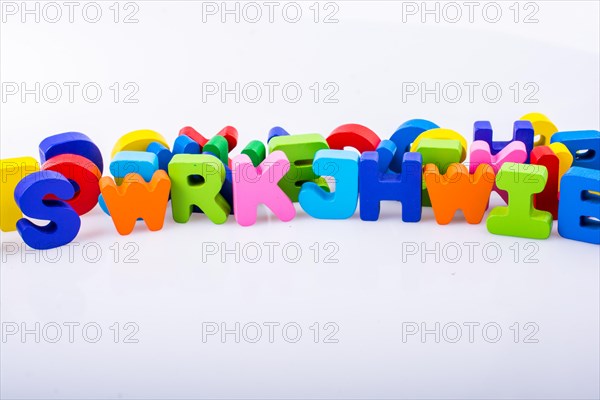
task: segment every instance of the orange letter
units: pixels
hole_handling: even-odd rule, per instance
[[[458,209],[462,210],[468,223],[473,224],[480,223],[485,212],[494,181],[495,175],[492,168],[486,164],[480,164],[473,175],[469,175],[467,167],[462,164],[455,163],[450,165],[446,173],[442,176],[435,164],[427,164],[424,171],[426,184],[430,197],[435,217],[438,224],[444,225],[449,223]]]
[[[114,224],[121,235],[127,235],[133,231],[136,221],[139,217],[144,220],[149,230],[154,231],[162,229],[169,197],[171,183],[166,171],[159,170],[154,173],[151,181],[147,182],[138,174],[132,173],[126,175],[122,184],[118,187],[111,177],[103,177],[100,181],[100,188]]]

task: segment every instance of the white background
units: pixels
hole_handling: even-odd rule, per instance
[[[82,227],[75,244],[45,253],[27,252],[16,232],[2,233],[1,318],[3,325],[43,331],[38,344],[34,334],[7,336],[1,346],[1,398],[262,398],[266,397],[375,398],[599,398],[599,247],[561,238],[554,227],[551,237],[543,242],[488,234],[484,223],[469,226],[461,215],[448,226],[437,226],[430,209],[425,209],[420,224],[402,223],[399,204],[385,203],[379,222],[362,222],[357,213],[348,221],[313,220],[298,207],[297,218],[285,224],[263,210],[255,227],[241,228],[232,217],[222,226],[213,225],[201,214],[186,224],[174,224],[169,208],[163,231],[149,233],[141,223],[130,236],[121,237],[98,207],[82,218]],[[315,23],[314,2],[298,3],[303,13],[299,23],[286,22],[280,2],[271,23],[262,1],[262,19],[255,23],[234,16],[204,15],[202,1],[137,1],[133,6],[122,3],[117,24],[112,1],[100,2],[101,20],[94,24],[83,19],[80,2],[70,24],[66,5],[59,22],[2,14],[0,81],[21,84],[78,82],[72,103],[66,90],[55,104],[53,94],[3,97],[1,105],[1,157],[35,156],[39,142],[48,135],[75,130],[89,135],[102,149],[106,167],[113,144],[123,133],[142,128],[157,130],[172,143],[181,127],[190,125],[209,137],[228,124],[237,127],[241,138],[235,155],[252,139],[266,140],[268,129],[279,124],[293,133],[329,133],[341,123],[360,122],[387,139],[403,121],[423,117],[471,138],[475,120],[491,120],[498,140],[511,137],[513,121],[532,110],[545,113],[562,130],[599,129],[599,6],[597,1],[542,1],[517,3],[520,13],[515,24],[514,2],[497,2],[503,14],[497,23],[486,22],[479,2],[470,23],[467,6],[458,1],[463,17],[452,24],[453,10],[438,2],[441,17],[402,14],[408,3],[347,1],[319,5],[319,22]],[[296,82],[303,90],[300,100],[292,104],[278,90],[270,103],[266,91],[258,102],[202,96],[203,82],[280,83]],[[456,103],[454,92],[440,98],[413,96],[403,99],[403,82],[479,84],[470,100],[466,88]],[[254,322],[264,327],[259,343],[249,343],[255,332],[249,329],[237,344],[234,335],[202,337],[207,322],[224,323],[228,329]],[[264,255],[256,264],[248,261],[256,253],[210,255],[203,251],[212,242],[230,249],[260,245]],[[337,103],[315,102],[310,85],[335,83]],[[111,85],[137,84],[136,103],[114,101]],[[282,335],[281,326],[292,321],[303,329],[298,343],[288,343]],[[440,324],[438,344],[434,334],[405,336],[407,322],[431,329]],[[103,328],[98,343],[87,343],[80,328],[90,322]],[[81,87],[92,81],[104,90],[95,104],[82,97]],[[497,103],[485,98],[480,89],[489,82],[503,89]],[[280,249],[291,243],[303,250],[299,262],[287,261]],[[126,322],[137,324],[136,343],[123,343]],[[339,342],[323,344],[327,321],[340,328],[333,337]],[[51,344],[53,322],[62,326],[62,339]],[[493,344],[495,331],[481,332],[484,325],[501,327],[503,335]],[[414,244],[433,251],[412,255],[404,251]],[[271,344],[265,322],[279,323]],[[525,103],[527,82],[540,89]],[[80,323],[70,344],[67,322]],[[278,243],[271,263],[265,241]],[[138,23],[123,23],[123,18],[133,10]],[[113,323],[120,323],[119,343],[114,343]],[[457,343],[449,343],[455,337],[454,323],[463,328]],[[323,23],[324,16],[334,10],[336,23]],[[314,343],[313,323],[320,323],[318,343]],[[477,323],[471,343],[466,323]],[[324,262],[332,248],[337,263]],[[516,82],[520,88],[518,99],[510,88]],[[533,11],[534,24],[522,20]],[[476,249],[470,257],[466,241]],[[315,260],[313,243],[321,249]],[[515,322],[520,334],[515,343]],[[492,206],[502,203],[494,196]]]

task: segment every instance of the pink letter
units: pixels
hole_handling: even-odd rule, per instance
[[[470,154],[470,173],[474,174],[477,168],[481,164],[487,164],[491,166],[496,175],[505,162],[520,163],[524,163],[527,158],[527,151],[524,143],[520,141],[514,141],[505,146],[502,150],[495,155],[491,155],[489,144],[482,140],[472,142]],[[497,192],[505,202],[508,202],[508,193],[504,190],[500,190],[494,182],[493,190]]]
[[[233,182],[234,214],[236,221],[243,226],[251,226],[257,221],[257,206],[262,203],[266,205],[279,219],[285,222],[292,220],[296,213],[295,206],[277,184],[288,171],[290,164],[284,152],[280,151],[273,151],[256,169],[247,155],[241,154],[234,158],[232,163],[233,167],[232,172]]]

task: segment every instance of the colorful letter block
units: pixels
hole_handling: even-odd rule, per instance
[[[158,165],[160,170],[168,171],[168,165],[174,154],[200,154],[203,148],[195,141],[188,136],[182,135],[175,139],[172,152],[165,146],[158,142],[153,142],[149,144],[146,150],[147,152],[155,154],[158,159]]]
[[[419,135],[414,141],[411,146],[411,152],[415,152],[419,147],[421,140],[427,139],[446,140],[455,140],[459,142],[461,147],[460,162],[464,161],[466,159],[467,149],[467,144],[466,140],[463,136],[456,132],[452,130],[443,128],[436,128],[424,132]]]
[[[257,167],[266,157],[266,149],[264,143],[258,140],[251,140],[246,146],[241,153],[247,155],[251,160],[254,167]]]
[[[101,173],[103,172],[103,160],[102,155],[99,149],[86,134],[76,132],[67,132],[50,136],[44,139],[39,146],[40,161],[42,164],[56,156],[64,154],[75,154],[83,157],[89,160],[95,164]]]
[[[226,126],[215,136],[208,140],[203,136],[190,127],[183,128],[175,142],[173,155],[178,154],[202,154],[214,156],[224,164],[226,173],[226,177],[220,193],[227,201],[230,206],[231,213],[233,213],[233,197],[231,163],[231,159],[229,159],[228,154],[237,145],[238,135],[237,129],[231,126]],[[203,212],[196,206],[194,206],[194,212]]]
[[[252,161],[248,155],[242,153],[233,159],[233,185],[235,216],[236,221],[242,226],[251,226],[256,222],[258,205],[263,204],[267,207],[282,221],[286,222],[292,220],[297,213],[292,202],[278,185],[278,183],[289,168],[289,162],[283,151],[274,151],[256,168]]]
[[[272,138],[282,136],[288,136],[291,134],[284,129],[284,128],[277,126],[270,129],[268,135],[267,143],[269,143],[270,142]]]
[[[111,153],[111,158],[114,158],[117,153],[124,151],[146,151],[149,145],[153,142],[157,142],[168,148],[168,144],[162,135],[152,130],[136,130],[123,135],[115,144]]]
[[[442,174],[446,174],[447,169],[451,164],[460,162],[462,157],[462,145],[459,140],[449,139],[434,139],[424,138],[419,141],[415,150],[422,155],[423,164],[435,164],[439,169]],[[422,181],[422,206],[431,206],[431,203],[427,189],[425,178]]]
[[[184,135],[177,137],[174,142],[173,149],[173,154],[200,154],[202,150],[199,144],[189,137]]]
[[[23,178],[32,173],[39,171],[39,164],[33,157],[20,157],[16,158],[4,159],[0,160],[0,230],[4,232],[15,231],[17,222],[23,216],[21,210],[15,201],[14,194],[16,186]]]
[[[171,184],[169,177],[165,171],[157,170],[148,181],[138,173],[131,173],[126,175],[123,183],[119,186],[111,177],[103,177],[100,181],[100,189],[117,231],[122,235],[129,235],[133,230],[137,220],[143,219],[149,230],[154,231],[162,229],[164,222]]]
[[[229,153],[236,147],[238,139],[238,133],[236,128],[232,126],[227,126],[217,133],[217,135],[225,138],[227,142],[228,151],[223,153]],[[204,148],[209,141],[206,137],[198,132],[193,128],[188,126],[183,128],[179,132],[179,136],[187,136],[196,142],[200,146],[200,150],[203,151]],[[231,159],[224,163],[229,167],[231,166]],[[214,154],[214,148],[213,151],[208,151],[213,153],[215,156],[220,157],[220,154]]]
[[[110,165],[110,172],[116,179],[117,185],[121,183],[126,175],[134,173],[139,174],[145,181],[149,182],[152,178],[154,174],[159,168],[157,156],[155,154],[143,151],[122,151],[114,155]]]
[[[559,159],[559,184],[558,189],[560,193],[560,182],[563,176],[571,167],[574,161],[574,157],[565,145],[559,142],[555,142],[548,145],[548,146],[556,155]]]
[[[558,132],[552,136],[551,143],[561,142],[569,149],[574,158],[572,166],[594,169],[600,169],[600,131],[594,130],[588,130],[584,131],[568,131]]]
[[[353,147],[361,153],[368,151],[375,151],[381,140],[375,132],[365,126],[358,124],[346,124],[340,126],[333,130],[326,140],[330,149],[344,150],[345,147]]]
[[[147,150],[157,155],[160,169],[167,171],[172,158],[176,154],[200,154],[202,147],[194,140],[190,136],[182,135],[176,138],[172,153],[165,147],[159,143],[155,142],[150,144]],[[211,141],[206,141],[205,146],[206,154],[220,159],[215,153],[219,153],[225,155],[221,162],[225,161],[225,181],[221,193],[229,205],[233,205],[233,190],[231,186],[231,170],[228,165],[230,164],[227,154],[227,147],[228,143],[225,136],[216,136],[210,140],[214,142],[212,146],[208,143]],[[194,212],[202,212],[198,207],[194,206]],[[237,143],[237,130],[236,136],[231,139]],[[214,144],[215,141],[219,144],[217,149]],[[233,212],[233,208],[230,210]]]
[[[534,145],[534,129],[530,121],[515,121],[513,125],[513,136],[512,140],[506,141],[493,141],[493,132],[491,124],[489,121],[478,121],[474,123],[474,132],[473,141],[485,141],[489,146],[492,155],[495,155],[502,151],[508,145],[517,141],[524,143],[527,156],[525,163],[529,163],[529,155]]]
[[[206,143],[207,143],[209,139],[205,137],[205,136],[198,132],[192,127],[187,126],[187,127],[182,128],[179,132],[179,136],[183,136],[183,135],[187,136],[199,144],[199,145],[202,149]]]
[[[486,225],[489,232],[494,234],[539,239],[545,239],[550,236],[552,225],[552,213],[538,210],[533,207],[533,195],[543,190],[548,177],[548,170],[543,166],[539,165],[519,164],[507,162],[503,164],[496,178],[496,183],[499,188],[507,191],[509,195],[508,206],[500,206],[493,209],[487,218]]]
[[[91,160],[75,154],[62,154],[53,157],[44,163],[41,168],[43,170],[48,170],[60,173],[74,185],[75,193],[72,199],[65,200],[80,216],[85,214],[93,209],[97,203],[100,194],[99,181],[102,175],[97,166]],[[48,199],[57,199],[53,196],[49,196]]]
[[[168,169],[168,165],[173,155],[169,148],[158,142],[152,142],[147,146],[146,150],[147,152],[155,154],[158,160],[158,165],[160,170],[167,171]]]
[[[232,185],[232,171],[229,166],[230,162],[227,160],[228,162],[223,164],[225,171],[225,180],[222,186],[220,193],[226,200],[230,207],[230,213],[234,214],[233,190]],[[224,161],[211,152],[207,151],[202,154],[207,155],[216,159],[222,163]],[[194,212],[202,212],[202,210],[196,206],[194,208]],[[208,142],[205,148],[210,150]],[[219,138],[223,140],[220,136]],[[224,157],[227,158],[227,156]]]
[[[422,168],[422,157],[420,153],[409,152],[404,154],[403,158],[402,173],[379,173],[379,159],[377,152],[366,152],[361,155],[359,167],[360,215],[361,220],[372,221],[378,220],[380,212],[380,202],[386,200],[398,201],[402,203],[402,221],[407,222],[418,222],[421,218]]]
[[[470,153],[470,173],[473,174],[481,164],[487,164],[491,166],[496,175],[504,163],[508,162],[517,163],[525,163],[528,156],[524,142],[516,141],[509,143],[495,155],[492,155],[488,142],[479,140],[472,143]],[[498,193],[505,202],[508,202],[508,193],[500,189],[494,182],[493,190]]]
[[[459,208],[463,211],[466,221],[471,224],[479,224],[483,218],[495,179],[495,175],[491,166],[484,164],[479,165],[474,174],[470,175],[466,165],[455,163],[448,167],[447,172],[442,175],[435,164],[426,164],[424,174],[435,217],[438,224],[444,225],[450,223]]]
[[[411,146],[412,144],[420,134],[426,131],[439,128],[439,126],[430,121],[422,119],[413,119],[405,122],[401,125],[398,128],[392,135],[389,140],[395,143],[397,149],[395,154],[389,167],[392,172],[401,172],[401,167],[404,153],[411,151]]]
[[[533,148],[531,155],[531,165],[542,165],[547,169],[548,173],[546,184],[543,191],[534,195],[534,207],[539,210],[550,212],[555,220],[558,218],[558,202],[559,195],[558,191],[559,183],[559,173],[560,161],[557,155],[553,152],[549,146],[539,146]]]
[[[238,132],[236,128],[232,126],[227,126],[217,133],[218,136],[222,136],[223,137],[227,140],[228,146],[228,152],[230,152],[237,146],[238,140]]]
[[[171,201],[174,220],[179,223],[186,223],[189,219],[195,206],[202,210],[211,221],[216,224],[225,223],[231,210],[230,206],[220,192],[226,177],[225,165],[213,156],[205,154],[196,155],[188,154],[180,154],[174,156],[169,165],[169,175],[171,179]]]
[[[561,236],[569,239],[596,244],[600,244],[600,194],[600,170],[589,169],[578,167],[573,167],[562,177],[560,202],[559,207],[558,231]]]
[[[397,148],[396,144],[392,141],[387,139],[381,141],[376,150],[378,154],[379,158],[379,163],[380,172],[384,173],[391,169],[391,165],[395,156],[397,152]]]
[[[297,135],[288,135],[272,137],[268,144],[269,146],[269,153],[279,150],[284,152],[289,161],[290,165],[289,170],[283,178],[279,181],[279,185],[286,194],[293,202],[297,202],[300,190],[303,183],[311,181],[316,183],[324,189],[328,189],[327,182],[322,178],[317,177],[312,169],[313,158],[318,150],[327,149],[329,148],[327,143],[321,135],[317,134],[301,134]]]
[[[151,180],[155,173],[159,168],[158,156],[154,153],[141,151],[123,151],[116,154],[111,162],[109,169],[114,178],[115,184],[121,185],[128,174],[139,174],[147,183]],[[98,202],[102,210],[108,215],[111,215],[102,194],[98,198]]]
[[[59,173],[47,170],[32,173],[21,180],[15,189],[14,196],[16,203],[25,215],[31,218],[50,221],[46,226],[39,226],[24,218],[20,219],[16,225],[17,231],[28,246],[34,249],[43,250],[58,247],[70,243],[78,234],[81,222],[79,216],[75,210],[65,202],[60,200],[45,200],[49,195],[53,195],[60,199],[67,200],[72,198],[75,194],[75,189],[69,180]]]
[[[558,131],[557,127],[543,114],[539,113],[530,113],[521,117],[520,120],[525,120],[531,122],[532,126],[534,130],[534,146],[546,146],[550,144],[552,135]]]
[[[203,148],[202,153],[209,153],[213,155],[223,162],[224,165],[229,165],[228,160],[228,142],[224,137],[216,135],[207,142]]]
[[[308,182],[302,186],[299,196],[299,202],[302,209],[314,218],[323,219],[346,219],[351,217],[356,209],[358,198],[359,155],[353,151],[337,150],[319,150],[316,154],[313,163],[313,170],[317,175],[334,177],[335,181],[335,191],[330,193],[321,189],[316,183]]]

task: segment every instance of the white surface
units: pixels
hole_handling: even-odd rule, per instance
[[[41,255],[13,249],[23,243],[17,233],[2,233],[1,318],[5,330],[14,323],[32,328],[37,321],[52,338],[51,322],[63,326],[63,337],[55,344],[44,338],[9,336],[0,344],[1,398],[261,398],[265,397],[448,398],[599,398],[599,247],[558,237],[555,223],[550,240],[538,241],[490,235],[483,224],[470,226],[460,217],[448,226],[438,226],[428,208],[419,224],[401,223],[399,204],[385,203],[379,222],[362,222],[357,215],[346,221],[323,221],[310,218],[300,209],[292,223],[282,223],[264,211],[255,227],[241,228],[232,218],[220,227],[197,215],[186,225],[173,223],[169,210],[163,231],[152,233],[139,225],[131,236],[121,237],[98,207],[83,218],[77,245]],[[499,2],[504,18],[492,25],[476,14],[474,23],[420,22],[418,15],[402,22],[402,2],[338,2],[337,24],[313,23],[310,3],[300,3],[305,17],[294,25],[276,15],[274,23],[222,22],[215,16],[202,23],[202,2],[140,1],[135,24],[112,23],[111,2],[100,2],[104,17],[94,25],[75,14],[75,23],[20,22],[19,17],[7,16],[1,27],[1,82],[80,82],[97,82],[103,89],[102,100],[92,104],[77,95],[73,103],[64,98],[56,103],[11,97],[1,102],[1,158],[37,154],[37,144],[48,135],[71,130],[88,133],[102,149],[107,165],[112,144],[124,133],[141,128],[155,129],[172,142],[180,128],[189,124],[209,137],[228,124],[240,130],[240,143],[234,155],[251,139],[265,140],[269,128],[279,124],[293,133],[327,133],[348,121],[364,124],[386,139],[405,119],[426,118],[471,137],[474,120],[489,119],[501,139],[511,137],[513,121],[529,111],[545,112],[561,130],[599,129],[599,7],[596,1],[538,1],[537,24],[513,23],[512,2]],[[202,102],[202,82],[297,82],[303,89],[302,99],[294,104],[277,97],[274,102]],[[478,95],[471,101],[402,101],[402,82],[461,82],[498,83],[504,92],[494,105]],[[212,336],[203,342],[203,326],[207,322],[263,325],[263,336],[257,344]],[[258,263],[202,253],[210,242],[243,248],[259,242],[265,254]],[[295,243],[303,250],[299,263],[286,262],[279,249],[270,263],[264,242]],[[336,104],[314,103],[309,87],[315,82],[333,82],[339,86]],[[403,343],[403,330],[411,323],[447,326],[447,338],[408,336]],[[114,103],[109,87],[115,82],[138,84],[137,104]],[[513,101],[512,83],[536,83],[538,104]],[[295,321],[304,331],[298,343],[286,343],[279,328]],[[80,327],[92,321],[103,328],[98,343],[85,342]],[[485,323],[497,323],[503,334],[497,343],[487,343],[480,330]],[[439,263],[432,254],[402,255],[413,242],[434,249],[439,242]],[[138,324],[137,343],[122,343],[126,322]],[[337,324],[336,343],[322,343],[327,321]],[[329,241],[337,245],[336,263],[323,263]],[[464,327],[459,343],[450,343],[452,322]],[[280,323],[270,344],[264,322]],[[120,343],[114,344],[110,325],[121,323]],[[537,325],[536,343],[524,343],[524,335]],[[320,322],[320,343],[314,344],[311,324]],[[78,322],[72,344],[64,322]],[[480,323],[470,344],[466,323]],[[310,246],[317,241],[321,250],[316,264]],[[464,252],[453,264],[453,242]],[[124,262],[130,249],[137,249],[133,263]],[[518,343],[514,343],[513,323],[520,323]],[[489,262],[497,247],[503,253],[497,262]],[[472,260],[465,242],[476,242]],[[97,263],[93,249],[102,250]],[[488,246],[487,260],[480,250]]]

